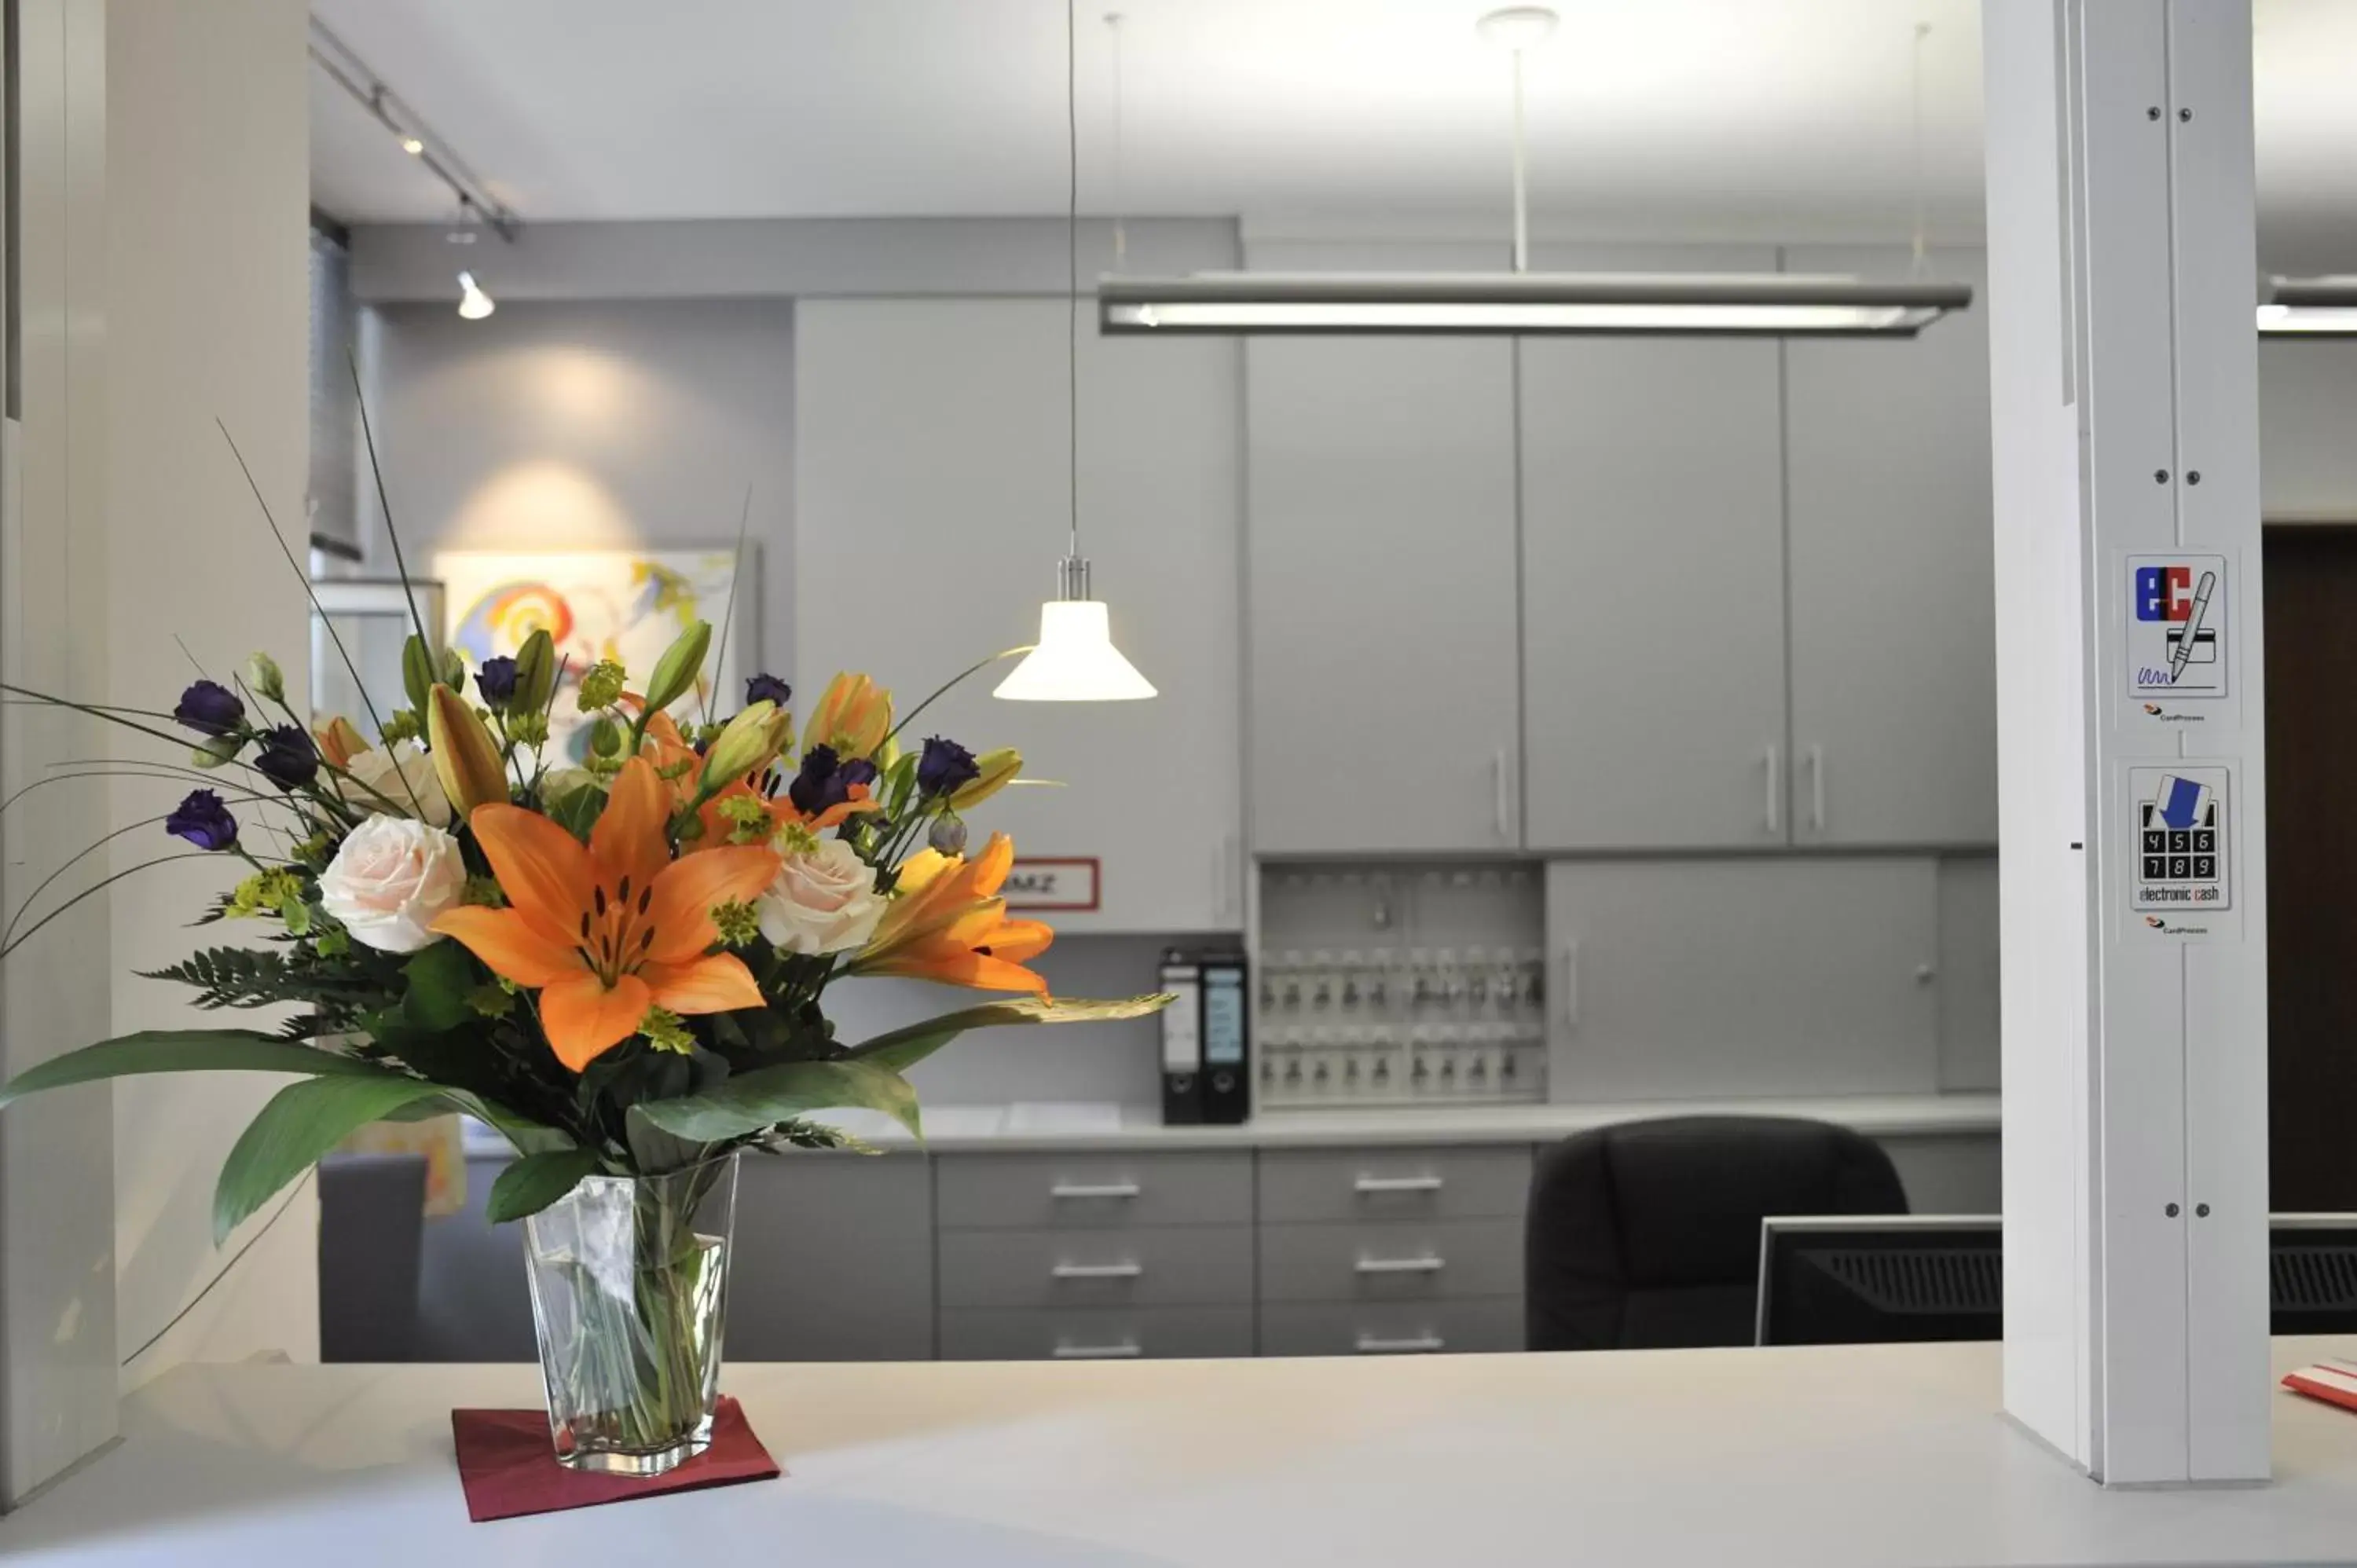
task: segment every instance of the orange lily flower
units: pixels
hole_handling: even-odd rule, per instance
[[[828,745],[845,760],[867,757],[884,742],[891,729],[892,711],[890,693],[864,674],[839,673],[830,682],[807,724],[803,739],[805,746]]]
[[[539,991],[541,1025],[556,1057],[575,1072],[639,1031],[651,1007],[685,1015],[754,1008],[766,1004],[751,973],[734,954],[706,952],[719,939],[710,912],[717,903],[754,898],[776,876],[780,857],[764,845],[734,846],[674,861],[665,835],[672,799],[651,763],[639,757],[624,764],[586,848],[559,824],[530,810],[502,803],[479,805],[468,820],[511,907],[496,909],[469,906],[447,910],[432,926],[468,947],[494,972],[521,986]]]
[[[996,896],[1013,863],[1013,842],[1002,832],[993,834],[982,854],[970,863],[924,851],[903,865],[897,896],[853,967],[854,972],[922,978],[984,990],[1048,992],[1046,980],[1022,964],[1051,945],[1053,929],[1042,922],[1006,918],[1004,900]]]

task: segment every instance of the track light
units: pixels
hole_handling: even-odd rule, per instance
[[[490,317],[496,308],[495,300],[478,285],[470,272],[461,271],[457,274],[462,292],[457,313],[464,319],[478,320]]]

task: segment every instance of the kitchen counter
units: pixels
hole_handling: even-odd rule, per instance
[[[925,1146],[934,1152],[1049,1152],[1092,1149],[1285,1148],[1427,1144],[1545,1143],[1610,1123],[1663,1116],[1703,1114],[1787,1116],[1829,1121],[1877,1138],[1995,1134],[2000,1124],[1998,1095],[1973,1094],[1518,1105],[1430,1105],[1272,1112],[1234,1126],[1165,1126],[1156,1106],[939,1105],[924,1109]],[[879,1146],[914,1146],[915,1140],[882,1114],[837,1112],[819,1116]]]
[[[274,1563],[549,1565],[693,1560],[1011,1568],[1015,1565],[1573,1563],[1921,1564],[2357,1563],[2357,1416],[2283,1393],[2274,1405],[2275,1482],[2266,1487],[2105,1491],[1999,1416],[1999,1346],[1946,1345],[1325,1360],[731,1366],[723,1379],[789,1473],[783,1480],[479,1526],[468,1523],[450,1454],[450,1407],[537,1403],[534,1368],[214,1366],[177,1368],[128,1400],[122,1444],[0,1524],[0,1556],[27,1563],[239,1568]],[[2287,1338],[2275,1346],[2278,1370],[2341,1349],[2338,1341]]]

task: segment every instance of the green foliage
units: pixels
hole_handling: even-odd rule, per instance
[[[1174,998],[1168,993],[1155,993],[1123,999],[1058,999],[1019,995],[964,1009],[881,1035],[851,1049],[847,1059],[902,1073],[969,1029],[1004,1026],[1112,1021],[1144,1016],[1158,1011]]]
[[[608,798],[604,790],[585,782],[581,787],[565,793],[544,805],[546,814],[579,840],[586,842],[597,819],[601,815]]]
[[[580,712],[591,713],[614,705],[625,689],[627,677],[623,666],[614,660],[598,660],[583,672],[577,687],[576,701]]]
[[[142,1031],[67,1052],[27,1070],[0,1089],[0,1108],[37,1091],[127,1076],[179,1071],[255,1071],[403,1080],[379,1064],[248,1030]]]
[[[486,1204],[486,1216],[492,1223],[503,1223],[536,1213],[566,1196],[583,1177],[597,1173],[602,1164],[596,1151],[579,1147],[522,1155],[509,1165],[495,1180]]]
[[[198,989],[197,1005],[207,1009],[263,1007],[292,1002],[312,1004],[347,991],[359,995],[369,983],[359,967],[339,963],[323,947],[316,959],[277,950],[220,947],[200,950],[184,961],[157,971],[140,972],[143,978],[172,981]]]
[[[315,1077],[287,1087],[267,1102],[234,1144],[223,1166],[216,1190],[213,1211],[214,1240],[218,1246],[246,1217],[359,1128],[414,1102],[436,1099],[443,1091],[438,1085],[379,1072],[367,1076]]]
[[[682,1097],[643,1101],[635,1110],[664,1131],[694,1142],[716,1144],[757,1133],[814,1111],[854,1106],[885,1111],[914,1133],[920,1133],[915,1091],[898,1073],[868,1063],[847,1061],[810,1061],[788,1063],[736,1074],[714,1088]]]
[[[457,942],[444,940],[423,949],[402,967],[407,982],[402,1004],[404,1021],[415,1030],[433,1032],[456,1029],[479,1015],[472,1000],[481,980],[474,961]]]

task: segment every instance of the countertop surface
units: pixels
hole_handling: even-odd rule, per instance
[[[1977,1093],[1573,1104],[1386,1106],[1268,1112],[1239,1125],[1166,1126],[1157,1108],[1101,1104],[934,1105],[923,1109],[924,1146],[934,1153],[1338,1146],[1433,1144],[1538,1143],[1620,1122],[1674,1115],[1713,1114],[1792,1116],[1833,1122],[1872,1136],[1932,1136],[1995,1133],[2000,1124],[1999,1096]],[[915,1141],[881,1113],[834,1112],[817,1116],[881,1147],[915,1147]]]
[[[533,1367],[180,1367],[128,1400],[122,1444],[0,1523],[0,1556],[25,1563],[230,1568],[280,1564],[404,1565],[758,1563],[960,1565],[1331,1564],[1335,1568],[1459,1563],[1877,1564],[2357,1563],[2357,1414],[2278,1393],[2272,1485],[2177,1491],[2102,1489],[1997,1415],[2000,1347],[1982,1344],[1321,1360],[737,1366],[723,1380],[789,1473],[785,1479],[479,1526],[468,1523],[451,1456],[451,1407],[538,1403]],[[2278,1369],[2342,1350],[2337,1340],[2279,1340]]]

